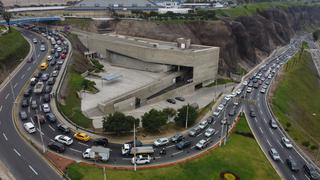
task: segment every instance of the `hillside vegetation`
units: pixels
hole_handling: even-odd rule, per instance
[[[284,68],[284,72],[278,83],[278,86],[274,93],[272,100],[272,108],[281,123],[294,140],[305,147],[310,152],[316,153],[320,139],[320,80],[312,60],[311,54],[306,50],[300,55],[300,52],[292,58]]]
[[[160,179],[173,180],[180,179],[178,180],[201,179],[205,180],[214,179],[220,179],[220,172],[230,171],[240,177],[240,179],[251,180],[271,180],[269,179],[275,180],[280,179],[260,149],[256,141],[251,137],[245,136],[241,134],[251,133],[247,124],[246,119],[242,117],[239,122],[236,128],[236,132],[232,133],[228,141],[226,146],[221,147],[214,150],[207,155],[187,163],[163,168],[139,170],[136,172],[130,171],[106,169],[106,176],[108,180],[121,179],[125,179],[129,180],[133,179],[142,180],[156,180]],[[72,180],[86,180],[103,179],[103,169],[95,167],[78,164],[74,164],[69,166],[66,173]]]

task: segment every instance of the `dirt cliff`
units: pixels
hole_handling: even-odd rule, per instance
[[[263,11],[258,11],[256,15],[252,16],[244,16],[233,19],[227,18],[222,18],[216,21],[194,21],[177,23],[167,22],[145,21],[125,20],[115,21],[105,26],[113,29],[116,33],[120,34],[165,40],[170,41],[174,41],[180,37],[190,38],[193,43],[213,46],[217,46],[221,48],[219,67],[219,73],[222,74],[236,73],[240,67],[247,69],[247,70],[269,54],[278,46],[288,43],[295,33],[306,28],[315,27],[320,25],[320,8],[314,7],[292,7],[287,9],[280,9],[276,8]]]

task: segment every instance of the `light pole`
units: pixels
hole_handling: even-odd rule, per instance
[[[188,124],[188,114],[189,108],[189,104],[188,102],[187,107],[186,118],[185,127],[187,130]]]
[[[134,171],[138,170],[136,168],[136,139],[135,126],[135,120],[134,122]]]

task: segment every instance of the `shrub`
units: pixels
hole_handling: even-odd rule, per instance
[[[175,122],[177,126],[184,127],[185,125],[187,114],[188,112],[188,126],[191,126],[195,121],[198,115],[198,114],[195,108],[189,105],[185,106],[181,107],[183,108],[178,109],[178,113],[176,119],[175,117]]]
[[[142,121],[143,127],[146,131],[151,132],[159,132],[160,128],[164,125],[166,124],[167,120],[167,116],[164,112],[153,109],[149,110],[151,111],[145,113],[142,117]]]
[[[308,147],[310,146],[310,142],[308,141],[303,141],[302,144],[303,146]]]
[[[104,131],[109,132],[113,132],[117,134],[125,133],[130,132],[133,128],[133,123],[134,123],[138,124],[139,120],[131,116],[127,116],[124,114],[120,112],[116,112],[112,114],[109,114],[103,121],[103,125]]]

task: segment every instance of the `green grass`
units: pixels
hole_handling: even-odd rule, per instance
[[[18,63],[20,59],[22,59],[26,57],[28,53],[30,48],[29,44],[19,32],[13,28],[11,28],[11,32],[8,33],[1,36],[0,37],[0,63],[6,64],[8,68],[8,66],[12,66]]]
[[[234,81],[231,79],[219,78],[214,82],[209,84],[205,87],[212,87],[216,85],[220,85],[229,83],[233,83]]]
[[[127,180],[133,179],[142,180],[146,180],[150,179],[155,180],[169,179],[176,180],[176,179],[183,180],[208,180],[212,179],[216,180],[220,179],[219,174],[223,171],[230,171],[238,175],[240,179],[249,180],[271,180],[269,179],[275,180],[280,179],[258,146],[255,139],[234,133],[233,133],[227,143],[227,145],[212,151],[207,155],[196,160],[186,163],[163,168],[139,170],[136,172],[130,171],[106,169],[106,173],[107,179],[111,180],[115,179],[120,180],[124,179]],[[79,164],[75,163],[68,167],[66,172],[71,179],[76,180],[103,180],[103,169]],[[237,131],[250,132],[245,119],[242,117],[237,127]]]
[[[272,107],[273,111],[278,118],[281,124],[284,126],[291,137],[301,144],[310,144],[309,149],[310,152],[315,151],[320,138],[320,81],[313,63],[310,53],[306,51],[293,57],[284,68],[284,73],[274,94],[272,101]]]
[[[81,101],[76,93],[82,89],[82,83],[84,79],[80,74],[72,70],[70,71],[69,71],[67,76],[68,86],[68,90],[67,95],[65,101],[65,105],[59,105],[62,112],[72,121],[78,125],[81,126],[85,128],[92,128],[92,120],[83,115],[81,109]]]

